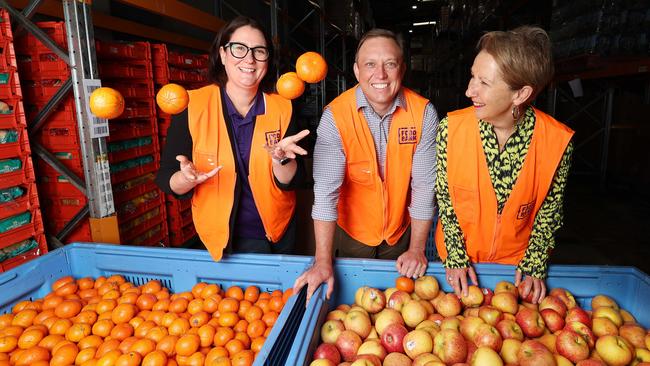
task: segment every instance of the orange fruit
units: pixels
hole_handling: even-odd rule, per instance
[[[164,366],[168,364],[168,358],[165,352],[156,350],[146,355],[142,360],[141,366]]]
[[[11,325],[14,317],[14,314],[8,313],[6,314],[0,314],[0,329]]]
[[[218,363],[213,363],[220,358],[226,358],[229,362],[229,355],[227,350],[223,347],[218,346],[220,347],[214,347],[209,350],[205,357],[205,364],[206,366],[211,365],[218,365]]]
[[[44,338],[45,333],[41,330],[35,329],[26,330],[22,333],[18,339],[18,344],[17,342],[19,348],[24,349],[30,348],[38,345],[40,341]]]
[[[175,348],[176,354],[182,356],[190,356],[199,349],[200,345],[200,339],[198,335],[189,334],[180,337],[176,343]]]
[[[141,286],[141,289],[142,293],[154,294],[162,290],[162,286],[160,281],[158,280],[151,280]]]
[[[100,118],[112,119],[120,116],[124,110],[124,98],[117,90],[106,87],[100,87],[92,92],[89,100],[89,104],[91,112]]]
[[[38,346],[51,350],[60,342],[66,339],[61,335],[46,335],[38,344]]]
[[[255,306],[259,307],[265,313],[266,313],[271,310],[269,304],[270,298],[268,299],[262,299],[258,300],[255,304]]]
[[[117,300],[118,304],[125,304],[123,303],[129,304],[133,304],[135,305],[139,296],[139,294],[135,292],[128,292],[126,293],[122,293],[122,294]]]
[[[151,310],[150,312],[145,319],[149,321],[153,321],[155,324],[160,325],[162,321],[162,319],[166,313],[164,311],[158,310]]]
[[[168,328],[169,334],[173,335],[177,335],[180,336],[186,333],[190,328],[190,324],[188,320],[184,318],[178,317],[180,318],[175,319],[172,323]]]
[[[117,366],[139,366],[142,360],[142,356],[137,352],[127,352],[129,353],[124,353],[117,358],[114,365]]]
[[[153,306],[151,310],[154,311],[167,311],[171,302],[171,300],[167,298],[163,299],[159,299]]]
[[[254,352],[250,350],[244,350],[235,354],[231,359],[232,366],[249,366],[253,364],[255,356]]]
[[[156,350],[162,351],[169,357],[175,356],[175,347],[177,340],[178,342],[179,337],[175,335],[166,335],[160,340],[158,342],[156,346]]]
[[[303,94],[305,87],[304,81],[299,78],[295,72],[287,72],[280,77],[276,83],[276,87],[278,94],[287,99],[291,100],[297,98]]]
[[[137,310],[135,305],[127,303],[123,303],[116,306],[112,311],[111,319],[115,324],[126,323],[130,320],[135,316]]]
[[[199,328],[197,333],[199,337],[200,341],[200,346],[203,347],[208,347],[212,345],[216,331],[216,329],[212,326],[208,324],[205,324]]]
[[[211,314],[218,310],[218,305],[222,299],[221,295],[217,294],[214,294],[204,299],[203,304],[204,307],[203,310],[210,314]]]
[[[65,335],[68,329],[71,327],[73,323],[68,319],[57,319],[52,325],[49,329],[50,334],[54,334]]]
[[[55,315],[60,318],[64,318],[67,319],[75,317],[82,309],[82,305],[80,301],[76,300],[65,300],[55,307]]]
[[[253,305],[250,301],[246,300],[243,300],[239,302],[239,308],[237,312],[240,317],[240,318],[244,318],[246,313]]]
[[[244,299],[251,302],[252,303],[256,302],[259,296],[260,292],[258,287],[256,286],[248,286],[244,292]]]
[[[187,308],[187,312],[193,315],[194,314],[198,312],[203,310],[203,299],[200,298],[196,298],[191,301],[188,304]]]
[[[220,289],[219,285],[215,284],[205,284],[207,285],[203,287],[200,292],[200,297],[204,299],[216,294],[219,294],[221,289]]]
[[[68,283],[70,283],[74,281],[74,278],[71,276],[66,276],[58,279],[52,284],[51,288],[53,292],[55,291],[64,285]]]
[[[207,313],[201,310],[190,317],[189,321],[191,326],[194,327],[199,327],[205,324],[209,321],[210,317],[211,316]]]
[[[150,329],[145,336],[145,338],[149,339],[157,343],[158,342],[163,338],[168,335],[168,329],[165,327],[161,326],[157,326]]]
[[[255,306],[253,306],[247,310],[244,316],[245,320],[251,323],[252,321],[261,319],[263,315],[263,311],[260,307],[253,305]]]
[[[77,316],[72,319],[73,322],[78,323],[83,323],[92,325],[97,321],[98,317],[97,313],[93,311],[86,310],[82,310]]]
[[[86,278],[81,278],[76,281],[79,289],[80,290],[92,289],[95,281],[90,277],[84,277]]]
[[[89,360],[94,359],[96,352],[96,348],[92,347],[91,348],[81,349],[78,353],[74,361],[75,366],[76,365],[80,365]]]
[[[226,297],[226,298],[220,301],[218,305],[218,310],[220,313],[227,312],[238,312],[239,306],[239,301],[234,298],[230,297]]]
[[[269,300],[269,308],[272,312],[273,311],[280,313],[284,305],[284,303],[281,296],[272,296]]]
[[[15,314],[12,320],[11,325],[18,326],[25,328],[33,324],[34,320],[38,314],[37,310],[31,309],[22,310]]]
[[[188,357],[187,357],[186,361],[186,365],[189,366],[204,366],[205,355],[202,353],[197,351]]]
[[[80,340],[77,344],[78,348],[81,350],[88,348],[96,348],[100,346],[103,342],[103,338],[93,334],[87,336]]]
[[[240,319],[236,312],[224,312],[220,314],[218,321],[220,326],[225,327],[234,327]]]
[[[267,326],[265,322],[259,319],[253,321],[249,324],[248,325],[246,332],[251,338],[255,338],[263,336],[265,330],[266,330]]]
[[[50,354],[49,350],[39,346],[35,346],[28,349],[24,350],[18,355],[14,365],[20,366],[25,365],[25,366],[34,364],[38,361],[50,361]]]
[[[262,320],[269,328],[273,326],[277,320],[279,314],[273,311],[270,311],[263,315]]]
[[[244,298],[244,293],[240,286],[230,286],[226,291],[226,297],[229,297],[234,298],[238,300],[243,300]]]
[[[242,319],[238,321],[233,328],[234,331],[235,329],[235,332],[245,332],[249,324],[249,322],[243,319]]]
[[[65,338],[70,341],[77,343],[87,336],[91,334],[92,330],[91,325],[83,323],[76,323],[68,328],[65,334]]]
[[[139,309],[144,310],[151,310],[156,302],[158,301],[155,295],[148,293],[146,294],[142,294],[137,298],[136,303]]]
[[[120,346],[120,341],[116,339],[111,339],[109,340],[105,340],[97,349],[95,356],[95,358],[100,358],[104,355],[114,350],[118,350],[119,344]]]
[[[293,290],[294,289],[290,288],[286,290],[285,290],[282,296],[283,301],[286,305],[286,303],[288,300],[293,294]]]
[[[106,282],[113,283],[117,285],[120,285],[126,283],[126,281],[124,277],[122,275],[118,274],[114,274],[107,278]]]
[[[413,279],[403,276],[401,276],[396,279],[395,286],[398,290],[407,292],[408,293],[412,293],[414,290],[415,283]]]
[[[156,343],[152,340],[145,338],[137,340],[130,348],[129,351],[134,351],[138,353],[142,356],[144,357],[145,356],[156,349]]]
[[[123,323],[115,325],[111,331],[110,336],[115,339],[121,341],[133,335],[134,331],[133,327],[130,324],[126,323]]]
[[[236,332],[235,337],[235,339],[240,340],[244,346],[244,349],[250,349],[251,339],[246,333],[247,332]]]
[[[60,296],[64,296],[69,295],[76,293],[78,289],[78,285],[74,282],[70,282],[63,285],[56,290],[55,293],[56,294]]]
[[[228,341],[224,347],[225,347],[231,357],[238,353],[239,352],[245,349],[244,345],[241,340],[237,339],[233,339],[229,341]]]
[[[235,338],[235,331],[230,328],[226,327],[221,327],[216,330],[213,343],[216,346],[224,346],[228,343],[227,342]]]
[[[4,335],[6,336],[0,336],[0,352],[4,353],[8,353],[14,350],[18,345],[18,337],[9,335]]]
[[[170,114],[177,114],[186,109],[189,102],[189,96],[185,88],[177,84],[171,83],[163,86],[156,95],[156,101],[160,109],[164,112]]]
[[[50,366],[65,366],[73,364],[79,352],[79,350],[77,346],[73,344],[66,344],[59,348],[58,348],[56,352],[53,352],[50,362]]]
[[[96,366],[114,366],[117,360],[122,354],[119,350],[115,349],[108,352],[99,358],[96,363]]]
[[[117,305],[117,301],[114,299],[101,299],[97,304],[96,308],[96,312],[101,315],[101,314],[112,311]]]
[[[318,52],[306,52],[297,58],[295,67],[297,76],[304,81],[310,83],[315,83],[319,82],[325,78],[327,74],[328,68],[326,61]]]
[[[108,319],[102,319],[104,320],[99,320],[93,325],[91,330],[93,334],[102,337],[106,337],[110,335],[111,331],[114,327],[115,325],[112,320]]]
[[[227,356],[219,356],[215,358],[213,358],[208,364],[206,361],[206,365],[215,366],[232,366],[231,359]],[[207,356],[206,359],[207,361]]]
[[[183,297],[179,297],[177,298],[172,300],[170,304],[169,305],[168,311],[176,313],[182,313],[186,311],[189,303],[189,300]]]
[[[45,310],[49,309],[53,309],[57,306],[63,301],[63,297],[57,295],[53,293],[52,292],[52,296],[47,296],[44,298],[43,305],[43,309]]]
[[[252,339],[250,348],[253,352],[257,353],[261,350],[266,339],[266,338],[262,336],[260,337],[259,337]]]
[[[207,283],[203,282],[199,282],[192,287],[191,291],[194,297],[196,298],[200,297],[201,292],[206,285],[207,287]]]

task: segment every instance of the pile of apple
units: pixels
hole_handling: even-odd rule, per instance
[[[423,276],[413,282],[403,277],[397,278],[396,287],[384,290],[363,286],[356,291],[354,305],[344,304],[329,312],[320,332],[322,342],[315,351],[310,366],[441,366],[448,365],[497,366],[501,365],[542,366],[553,365],[608,366],[650,366],[650,332],[638,324],[630,313],[620,308],[612,298],[601,294],[592,298],[590,312],[580,308],[572,294],[564,288],[555,288],[538,304],[531,304],[532,293],[526,298],[521,298],[519,289],[509,282],[504,281],[497,284],[494,290],[470,286],[467,296],[458,297],[454,294],[441,291],[437,280],[431,276]]]

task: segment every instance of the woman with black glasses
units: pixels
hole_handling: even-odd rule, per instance
[[[251,18],[240,16],[225,25],[215,39],[210,52],[210,78],[212,85],[189,91],[190,101],[186,111],[173,117],[164,148],[156,181],[163,191],[181,198],[191,197],[194,223],[200,238],[215,260],[220,260],[224,252],[291,253],[294,245],[295,233],[294,212],[296,199],[293,191],[303,176],[301,162],[296,157],[308,153],[296,143],[308,134],[307,129],[294,135],[291,102],[275,94],[269,94],[273,84],[271,43],[259,24]]]

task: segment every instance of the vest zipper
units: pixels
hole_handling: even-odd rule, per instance
[[[494,258],[496,250],[497,243],[496,242],[498,237],[499,237],[501,225],[501,213],[497,214],[497,215],[493,237],[492,243],[490,249],[489,257],[488,257],[487,261],[492,261]]]
[[[382,241],[387,240],[386,235],[387,217],[388,219],[387,211],[387,207],[386,198],[387,194],[385,184],[382,180],[381,186],[382,188],[382,204],[383,212]]]

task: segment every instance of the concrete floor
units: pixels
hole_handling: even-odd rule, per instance
[[[551,258],[551,264],[582,264],[634,266],[645,272],[650,274],[650,200],[647,193],[645,197],[614,188],[610,188],[603,192],[599,188],[596,179],[589,180],[572,176],[569,181],[565,198],[565,224],[558,232],[556,248]]]

